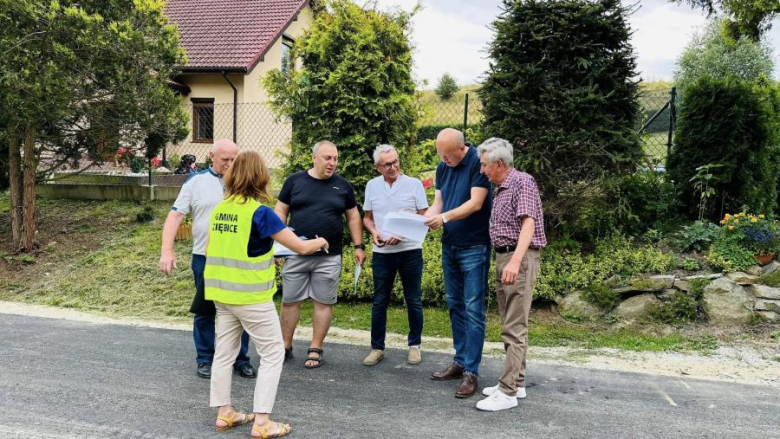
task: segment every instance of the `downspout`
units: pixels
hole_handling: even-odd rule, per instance
[[[227,76],[227,72],[223,70],[222,75],[223,77],[233,90],[233,139],[234,144],[237,140],[237,90],[233,83],[229,79]]]

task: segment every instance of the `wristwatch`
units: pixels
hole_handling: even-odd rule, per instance
[[[354,249],[359,250],[365,250],[365,245],[363,244],[355,244],[353,245]]]
[[[445,214],[441,214],[442,222],[444,224],[445,224],[449,221],[448,220]]]

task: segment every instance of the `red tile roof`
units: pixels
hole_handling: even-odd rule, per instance
[[[186,72],[191,71],[235,70],[250,72],[266,52],[306,4],[309,0],[167,0],[164,10],[171,22],[178,24],[181,43],[187,52],[187,65],[182,69]]]

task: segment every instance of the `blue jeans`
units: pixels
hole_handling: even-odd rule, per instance
[[[394,253],[385,254],[373,252],[372,264],[374,287],[371,327],[371,343],[372,349],[384,350],[387,319],[387,310],[392,294],[393,286],[397,272],[400,276],[408,314],[409,327],[408,346],[419,346],[421,342],[421,336],[423,328],[423,314],[421,296],[421,283],[423,268],[422,249],[417,249]]]
[[[210,364],[213,360],[215,349],[215,314],[195,314],[193,325],[193,336],[197,355],[196,362],[199,364]],[[204,275],[206,260],[206,256],[193,254],[191,265],[197,294],[203,297],[205,292]],[[239,367],[249,363],[248,350],[249,335],[244,331],[241,338],[241,347],[233,367]]]
[[[486,298],[488,274],[490,263],[490,245],[462,246],[442,244],[442,260],[445,288],[455,351],[454,362],[464,368],[466,373],[477,376],[482,355],[486,324]]]

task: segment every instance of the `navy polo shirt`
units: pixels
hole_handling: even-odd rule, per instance
[[[491,185],[486,176],[480,173],[480,163],[476,148],[470,146],[466,155],[456,167],[450,167],[440,161],[436,171],[436,189],[440,191],[443,202],[443,213],[452,210],[462,205],[471,198],[471,188],[483,188],[487,190],[487,196],[480,210],[461,220],[449,221],[445,224],[442,242],[449,245],[469,246],[490,244],[489,229],[489,223],[492,201]]]

